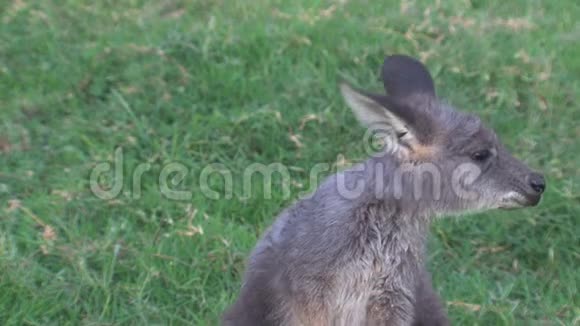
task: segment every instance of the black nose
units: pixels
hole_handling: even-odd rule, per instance
[[[544,177],[540,174],[536,173],[533,173],[528,176],[528,180],[529,184],[533,190],[539,194],[543,193],[545,189],[546,186]]]

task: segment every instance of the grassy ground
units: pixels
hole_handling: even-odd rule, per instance
[[[361,143],[363,132],[338,95],[336,80],[341,76],[369,89],[380,89],[376,72],[385,54],[406,53],[421,57],[433,72],[441,95],[466,110],[476,112],[495,129],[517,156],[547,174],[548,192],[539,208],[442,220],[433,225],[429,257],[435,285],[447,303],[450,316],[456,325],[579,325],[580,301],[578,294],[580,227],[579,128],[580,8],[577,1],[439,1],[435,3],[408,1],[183,1],[57,1],[4,0],[0,4],[0,325],[66,325],[171,324],[216,325],[220,313],[235,297],[248,252],[275,215],[308,186],[308,170],[316,163],[332,163],[339,167],[366,158]],[[244,168],[255,162],[266,164],[279,162],[291,167],[291,199],[283,196],[278,183],[270,200],[262,199],[260,186],[246,199],[239,184]],[[89,191],[90,171],[100,162],[112,162],[117,147],[123,148],[123,189],[119,196],[105,201]],[[233,173],[235,190],[233,199],[208,199],[200,192],[199,173],[210,163],[222,163]],[[189,170],[181,186],[193,192],[190,199],[172,201],[161,194],[157,180],[163,165],[178,161]],[[132,173],[140,163],[150,163],[138,193],[134,191]],[[210,178],[213,189],[224,189],[220,178]]]

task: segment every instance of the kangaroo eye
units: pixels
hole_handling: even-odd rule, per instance
[[[475,161],[482,162],[486,160],[491,156],[491,152],[490,151],[486,149],[487,150],[482,150],[474,152],[471,156],[471,158]]]

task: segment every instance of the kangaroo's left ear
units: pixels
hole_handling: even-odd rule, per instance
[[[350,107],[357,118],[364,126],[370,129],[379,129],[381,134],[385,139],[385,143],[388,144],[390,150],[400,157],[412,159],[418,159],[423,158],[433,152],[428,145],[420,140],[426,130],[421,130],[415,127],[418,121],[412,108],[406,107],[384,95],[371,94],[354,88],[343,82],[340,87],[343,96],[346,102]]]
[[[340,83],[341,92],[346,102],[349,106],[360,123],[367,128],[378,127],[383,129],[387,128],[394,135],[408,134],[409,130],[407,126],[409,122],[405,121],[404,117],[398,116],[397,113],[389,111],[392,106],[388,104],[389,101],[387,97],[383,95],[371,94],[354,88],[345,82]]]

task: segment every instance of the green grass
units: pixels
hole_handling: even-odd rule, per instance
[[[0,319],[1,325],[213,325],[238,292],[246,256],[275,215],[308,186],[308,170],[316,163],[336,163],[339,153],[350,163],[366,158],[361,141],[363,132],[339,96],[336,80],[344,77],[367,89],[381,89],[376,74],[385,54],[406,53],[423,58],[433,73],[441,96],[467,111],[475,112],[496,130],[515,155],[546,174],[549,189],[538,208],[442,220],[432,226],[429,257],[435,285],[448,305],[449,314],[455,325],[573,325],[579,323],[580,210],[579,143],[580,7],[577,1],[440,1],[440,5],[411,1],[283,1],[60,1],[3,0],[0,5]],[[240,198],[239,180],[248,164],[279,162],[291,167],[291,198],[283,197],[278,183],[270,200],[262,199],[260,186],[250,198]],[[90,170],[99,163],[112,161],[117,147],[123,147],[123,194],[113,200],[101,200],[89,191]],[[199,188],[199,173],[210,163],[222,163],[232,172],[236,186],[233,199],[207,199]],[[182,187],[193,191],[190,199],[177,201],[164,198],[156,182],[163,165],[177,161],[189,169]],[[150,163],[151,170],[144,174],[140,198],[132,192],[132,172],[140,163]],[[223,182],[214,175],[210,185],[223,193]]]

